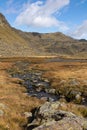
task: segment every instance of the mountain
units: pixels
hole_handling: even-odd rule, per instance
[[[0,14],[0,56],[3,57],[8,57],[13,56],[11,57],[18,56],[28,56],[32,54],[34,54],[34,49],[32,49],[32,48],[25,39],[20,36],[19,34],[14,31],[16,29],[13,29],[2,14]]]
[[[77,40],[63,34],[59,32],[51,33],[45,33],[43,34],[34,32],[32,33],[28,32],[24,32],[20,30],[18,30],[10,26],[10,25],[2,14],[0,14],[0,56],[3,57],[21,57],[38,56],[51,56],[49,55],[56,56],[66,56],[82,58],[87,58],[87,41],[85,40]]]

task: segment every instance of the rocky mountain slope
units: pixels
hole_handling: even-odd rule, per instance
[[[7,57],[13,56],[20,57],[25,56],[23,57],[36,56],[41,56],[48,55],[56,56],[54,55],[61,56],[67,56],[74,57],[87,58],[87,41],[85,40],[76,40],[59,32],[53,33],[49,33],[43,34],[37,33],[23,32],[14,28],[11,27],[5,18],[1,13],[0,15],[0,56],[5,57],[9,56]]]
[[[0,56],[2,57],[17,56],[28,56],[34,53],[32,49],[26,40],[19,35],[19,34],[14,31],[6,20],[4,16],[1,14],[0,15]]]

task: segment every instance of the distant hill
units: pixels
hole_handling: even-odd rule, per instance
[[[79,41],[83,42],[87,42],[87,40],[85,39],[80,39]]]
[[[83,39],[79,40],[74,39],[59,32],[51,33],[47,33],[43,34],[34,32],[32,33],[24,32],[20,30],[18,30],[14,28],[12,28],[3,15],[0,12],[0,56],[3,57],[21,57],[38,56],[57,56],[74,57],[83,58],[87,58],[87,41]]]

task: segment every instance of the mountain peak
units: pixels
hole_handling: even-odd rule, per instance
[[[10,26],[10,25],[7,21],[5,17],[1,12],[0,15],[0,26],[6,25],[4,26]]]

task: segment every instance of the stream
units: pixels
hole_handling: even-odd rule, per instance
[[[52,89],[50,85],[50,81],[49,83],[48,79],[46,79],[42,78],[42,76],[43,72],[35,70],[33,71],[26,71],[22,73],[18,73],[12,74],[12,77],[19,78],[23,80],[24,81],[23,83],[23,87],[24,85],[27,89],[27,93],[29,96],[36,97],[40,99],[44,99],[45,100],[50,101],[54,102],[52,101],[56,101],[60,98],[59,97],[55,92],[55,89]]]
[[[59,100],[61,97],[61,95],[59,95],[55,92],[57,91],[51,87],[51,83],[50,82],[47,78],[43,78],[43,74],[46,73],[42,70],[38,70],[34,68],[32,68],[32,63],[28,61],[16,61],[16,62],[13,67],[10,71],[13,71],[9,73],[13,76],[11,77],[22,79],[23,81],[23,86],[25,86],[27,90],[27,94],[30,96],[39,98],[40,99],[46,100],[47,101],[51,101],[51,102]],[[56,59],[46,59],[48,60],[42,61],[46,63],[47,62],[54,62],[54,60],[57,62],[61,62],[62,62],[62,58],[61,61],[60,60],[55,58]],[[83,105],[87,105],[87,98],[85,97],[84,96],[84,101],[82,103]],[[30,65],[31,69],[30,70],[28,69]],[[69,61],[70,63],[70,60],[67,60],[67,62]],[[82,62],[84,61],[79,61]],[[72,63],[72,60],[71,61]],[[73,84],[73,81],[72,82]]]

